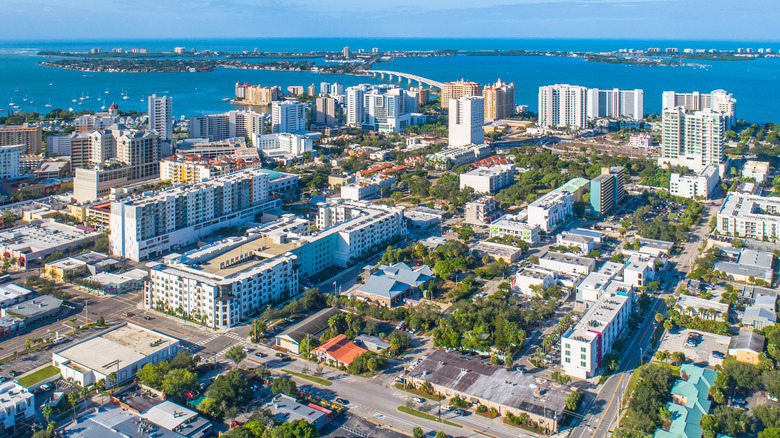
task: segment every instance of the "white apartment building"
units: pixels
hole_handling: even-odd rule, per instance
[[[483,144],[469,144],[467,145],[447,148],[435,153],[426,156],[426,160],[434,165],[437,169],[444,170],[465,164],[469,164],[487,157],[492,153],[492,149],[489,145]]]
[[[629,142],[629,146],[640,149],[648,149],[652,144],[652,135],[648,133],[640,133],[638,134],[631,134]]]
[[[391,175],[375,175],[375,176],[351,183],[342,185],[340,191],[340,197],[346,199],[353,201],[360,201],[382,196],[384,189],[384,194],[390,193],[388,189],[395,181],[395,177]]]
[[[10,145],[8,146],[0,146],[0,179],[10,178],[11,179],[21,176],[21,168],[20,163],[22,154],[26,149],[26,145]]]
[[[713,165],[718,167],[720,176],[724,174],[726,160],[724,144],[725,118],[723,113],[708,109],[689,113],[685,106],[663,109],[662,134],[662,151],[658,161],[659,167],[667,164],[684,166],[696,172],[702,171],[708,166]]]
[[[698,111],[707,109],[711,109],[720,112],[724,114],[726,130],[732,128],[736,125],[736,100],[731,93],[729,93],[724,90],[714,90],[710,94],[706,94],[697,92],[687,93],[677,93],[673,91],[667,91],[663,92],[662,101],[662,109],[670,109],[681,106],[693,111]]]
[[[286,100],[288,101],[274,101],[272,104],[272,133],[301,133],[306,131],[307,124],[306,103]]]
[[[571,193],[561,190],[554,190],[531,203],[528,208],[528,224],[533,225],[538,225],[544,232],[549,234],[560,226],[572,215],[573,197]]]
[[[770,167],[768,162],[764,162],[752,160],[747,160],[742,169],[742,176],[745,178],[752,179],[759,183],[763,183],[767,181],[767,175]]]
[[[463,96],[456,99],[450,99],[449,103],[448,134],[448,142],[449,146],[457,147],[472,144],[480,144],[484,143],[484,131],[482,127],[484,123],[484,98],[480,96]]]
[[[568,330],[561,339],[561,363],[567,375],[582,379],[593,377],[598,369],[602,366],[602,359],[611,351],[613,344],[627,324],[631,313],[632,299],[632,293],[608,293],[601,296],[576,325]]]
[[[471,187],[477,193],[488,194],[492,194],[514,183],[514,166],[510,164],[506,165],[496,165],[489,167],[480,167],[460,175],[460,189],[462,190],[467,187]]]
[[[678,173],[672,173],[670,180],[670,194],[676,196],[692,199],[699,197],[708,200],[720,179],[717,166],[709,165],[696,175],[681,175]]]
[[[189,138],[207,138],[210,142],[228,140],[226,139],[241,137],[251,137],[256,134],[263,134],[264,122],[267,116],[262,113],[249,110],[234,110],[221,114],[216,114],[196,116],[191,117],[189,123]]]
[[[252,144],[267,156],[273,158],[280,158],[290,159],[301,158],[304,152],[309,152],[313,151],[313,137],[306,135],[287,133],[272,134],[260,135],[256,134],[252,135]]]
[[[588,305],[597,301],[599,297],[611,288],[624,286],[631,289],[631,285],[622,282],[625,265],[621,263],[609,262],[605,262],[600,269],[587,275],[577,287],[576,301]]]
[[[643,89],[625,90],[614,89],[610,90],[603,90],[592,88],[588,90],[588,99],[587,114],[589,119],[606,118],[639,120],[643,119],[644,112]]]
[[[170,250],[180,248],[190,244],[218,229],[251,221],[258,213],[281,207],[281,199],[269,198],[269,176],[261,169],[248,169],[191,185],[176,187],[150,194],[114,201],[111,206],[110,235],[110,247],[112,254],[137,261],[157,257]]]
[[[160,139],[164,141],[171,141],[173,138],[173,124],[172,101],[172,97],[168,96],[157,96],[154,94],[148,97],[148,125],[150,130],[156,131]]]
[[[362,84],[346,88],[346,103],[347,125],[380,132],[400,132],[407,126],[415,124],[418,118],[413,116],[419,109],[418,93],[406,90],[394,85],[377,85]]]
[[[647,286],[648,282],[655,280],[656,268],[656,257],[644,254],[636,254],[630,256],[626,262],[623,272],[623,281],[631,285],[636,288]]]
[[[555,272],[544,269],[532,265],[521,268],[515,275],[513,279],[513,288],[516,293],[532,296],[539,295],[533,290],[540,288],[543,290],[553,286],[557,283],[557,277]]]
[[[528,243],[533,244],[539,241],[541,228],[537,225],[531,225],[525,222],[525,218],[521,218],[516,215],[505,215],[490,223],[490,238],[497,237],[510,236],[515,238],[519,238]]]
[[[565,84],[558,84],[539,87],[538,104],[539,111],[538,118],[538,125],[543,128],[550,127],[559,128],[582,129],[587,128],[588,92],[586,87],[576,86]]]
[[[769,240],[773,241],[780,238],[780,198],[733,193],[730,193],[717,215],[717,229],[720,234],[725,234],[737,237],[746,237],[761,240]]]
[[[47,151],[50,155],[65,156],[71,156],[71,139],[77,135],[74,133],[72,133],[68,135],[49,135],[47,138]]]

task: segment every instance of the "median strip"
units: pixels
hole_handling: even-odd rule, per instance
[[[292,371],[287,369],[282,369],[282,371],[291,375],[325,386],[331,386],[332,382],[326,379],[297,372]]]
[[[406,406],[398,406],[397,410],[404,413],[421,418],[437,422],[455,427],[462,428],[463,426],[459,424],[451,422],[423,412],[415,409],[409,408]]]

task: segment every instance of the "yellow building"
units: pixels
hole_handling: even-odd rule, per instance
[[[482,96],[482,88],[480,84],[472,82],[468,82],[461,79],[460,81],[443,83],[441,90],[441,100],[440,105],[443,110],[448,108],[450,99],[457,99],[464,96]]]
[[[507,84],[502,82],[500,78],[495,84],[485,86],[482,94],[484,97],[484,113],[486,122],[500,119],[511,116],[515,113],[515,106],[514,101],[515,89],[513,83]]]
[[[728,350],[728,354],[735,357],[737,361],[752,364],[758,364],[762,358],[765,341],[765,337],[752,331],[742,330],[738,336],[732,338]]]

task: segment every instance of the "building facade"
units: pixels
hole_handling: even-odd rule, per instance
[[[528,225],[538,225],[541,230],[548,234],[555,230],[564,224],[567,219],[572,216],[573,198],[572,194],[566,191],[558,190],[554,190],[531,203],[528,208]]]
[[[447,82],[442,84],[440,100],[441,109],[448,109],[450,104],[450,99],[458,99],[465,96],[480,96],[482,91],[482,87],[479,83],[469,82],[462,79],[455,82]]]
[[[677,93],[673,91],[667,91],[663,92],[662,101],[662,109],[671,109],[681,106],[693,111],[699,111],[707,109],[711,109],[720,112],[724,114],[726,130],[732,128],[736,125],[736,100],[731,93],[729,93],[724,90],[715,90],[708,94],[696,92],[686,93]]]
[[[306,103],[291,101],[284,101],[278,102],[276,101],[272,103],[272,133],[301,133],[306,131],[307,124]]]
[[[250,169],[226,175],[189,186],[176,187],[155,193],[112,202],[111,211],[110,247],[112,254],[137,261],[161,255],[168,250],[180,248],[195,242],[201,236],[207,235],[217,229],[253,220],[256,215],[264,211],[277,208],[281,205],[281,200],[269,197],[268,175],[259,169]]]
[[[190,129],[189,138],[206,138],[211,142],[227,140],[227,139],[241,137],[250,137],[255,134],[263,134],[264,128],[265,115],[251,110],[234,110],[221,114],[215,114],[190,117],[189,125]]]
[[[565,84],[555,84],[557,85],[543,86],[539,88],[538,103],[539,112],[538,117],[538,125],[543,128],[550,127],[556,128],[583,129],[587,127],[587,108],[588,96],[587,88]]]
[[[156,131],[160,139],[164,141],[171,141],[173,138],[173,124],[172,101],[172,97],[168,96],[157,96],[154,94],[148,97],[148,125],[150,130]]]
[[[26,145],[23,153],[30,154],[39,154],[43,149],[42,126],[33,126],[26,123],[21,125],[8,125],[0,126],[0,146]]]
[[[693,112],[688,111],[685,107],[677,107],[663,110],[662,123],[662,151],[658,161],[659,167],[667,164],[684,166],[696,172],[702,171],[706,167],[710,165],[718,166],[721,174],[725,168],[724,164],[726,160],[724,145],[725,117],[723,113],[709,109]]]
[[[484,115],[485,121],[492,121],[502,119],[510,116],[515,113],[515,90],[514,83],[506,84],[499,79],[495,84],[485,86],[482,94],[484,98]]]
[[[606,118],[620,119],[643,120],[644,110],[643,89],[625,90],[614,89],[612,90],[604,90],[592,88],[588,90],[588,99],[587,114],[589,119]]]
[[[696,175],[681,175],[678,173],[672,173],[670,179],[670,185],[669,189],[671,195],[692,199],[699,198],[708,199],[720,180],[717,166],[708,166]]]
[[[448,136],[448,144],[452,147],[457,147],[472,144],[480,144],[484,143],[484,132],[482,127],[484,123],[484,98],[480,96],[464,96],[456,99],[451,99],[449,103]]]
[[[460,175],[460,189],[462,190],[467,187],[471,187],[476,193],[488,194],[492,194],[514,183],[514,166],[510,164],[505,165],[496,165],[489,167],[480,167]]]

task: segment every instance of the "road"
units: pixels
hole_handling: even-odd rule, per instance
[[[721,201],[707,204],[702,214],[703,218],[697,227],[692,230],[690,242],[685,244],[680,254],[675,257],[676,264],[674,269],[664,273],[665,287],[654,300],[642,323],[641,329],[622,353],[620,367],[599,389],[594,400],[581,410],[582,419],[569,436],[575,438],[603,438],[609,435],[611,428],[617,424],[618,410],[622,408],[626,387],[633,372],[637,368],[650,347],[650,340],[657,323],[654,318],[655,313],[664,313],[666,309],[665,297],[676,290],[678,284],[682,282],[698,256],[698,249],[705,240],[709,230],[709,220],[719,209]]]
[[[498,420],[483,419],[475,414],[459,417],[451,413],[442,413],[442,417],[464,427],[462,428],[447,425],[430,420],[421,419],[399,412],[397,408],[405,405],[407,400],[415,396],[393,388],[390,376],[386,373],[370,378],[364,378],[344,374],[327,367],[323,376],[332,382],[331,386],[325,387],[294,377],[299,386],[317,396],[331,400],[338,396],[349,401],[348,408],[351,413],[407,434],[416,426],[420,426],[427,432],[443,431],[452,437],[469,437],[484,436],[500,438],[514,438],[523,435],[519,429],[503,424]],[[314,365],[304,360],[297,360],[285,363],[273,359],[271,353],[268,358],[258,359],[250,355],[246,361],[248,365],[256,366],[260,363],[266,363],[275,375],[284,375],[282,368],[300,372],[306,367],[313,369]],[[438,415],[437,405],[432,400],[426,403],[433,408],[428,412],[432,415]],[[419,408],[421,404],[415,404]]]

